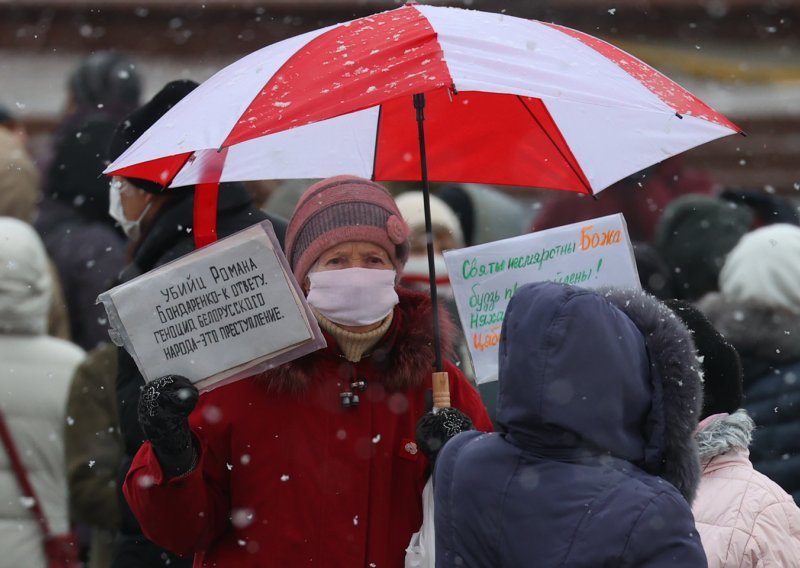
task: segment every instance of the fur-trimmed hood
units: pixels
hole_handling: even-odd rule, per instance
[[[716,456],[734,450],[748,450],[750,445],[755,424],[744,409],[739,409],[731,414],[723,414],[715,416],[704,428],[698,430],[695,435],[698,445],[701,462],[707,462]]]
[[[392,324],[386,334],[367,356],[361,360],[373,365],[380,371],[383,386],[390,392],[419,387],[433,369],[435,359],[433,331],[432,304],[430,297],[424,294],[398,288],[399,304],[395,307]],[[324,333],[327,347],[263,373],[263,379],[269,383],[269,388],[284,392],[303,392],[313,380],[319,379],[318,366],[323,359],[334,358],[343,364],[347,363],[341,354],[335,340],[330,334]],[[440,306],[439,312],[440,336],[443,358],[452,353],[455,326]]]
[[[637,290],[609,290],[601,293],[554,283],[535,283],[520,288],[508,306],[501,337],[497,423],[522,446],[555,452],[576,450],[621,458],[669,481],[691,502],[700,479],[700,467],[693,435],[702,405],[702,389],[699,367],[690,333],[672,312],[654,298]]]
[[[719,293],[713,293],[704,297],[698,305],[718,330],[743,355],[753,356],[771,363],[786,364],[800,360],[800,316],[786,310],[758,304],[751,301],[734,301]]]
[[[651,377],[653,381],[653,406],[648,420],[651,434],[648,443],[649,454],[645,468],[669,481],[679,489],[690,504],[694,498],[701,475],[697,446],[693,434],[699,420],[703,402],[702,369],[691,334],[679,318],[665,305],[641,290],[606,290],[603,296],[621,310],[635,323],[645,338],[651,365]]]

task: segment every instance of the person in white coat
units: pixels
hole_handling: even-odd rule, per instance
[[[69,530],[66,475],[64,462],[63,433],[65,426],[65,405],[71,376],[85,355],[80,348],[66,341],[46,335],[48,311],[53,283],[44,247],[34,229],[24,222],[8,217],[0,217],[0,393],[0,405],[12,438],[49,523],[53,534],[62,534]],[[46,566],[42,532],[31,511],[29,500],[24,497],[12,468],[5,446],[0,443],[0,568],[37,568]]]

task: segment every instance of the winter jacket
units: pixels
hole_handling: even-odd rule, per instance
[[[46,199],[42,204],[35,224],[57,269],[66,302],[72,340],[85,349],[89,350],[109,340],[106,314],[102,304],[96,304],[97,295],[109,288],[125,264],[125,240],[109,223],[87,220],[71,207],[60,202]]]
[[[615,292],[609,296],[549,282],[521,286],[509,304],[502,327],[499,360],[497,423],[503,432],[488,434],[469,432],[459,434],[445,445],[437,460],[434,481],[437,567],[671,567],[707,566],[688,503],[700,478],[697,451],[692,436],[702,395],[690,334],[664,306],[642,292]]]
[[[32,227],[18,220],[0,217],[0,390],[0,405],[12,437],[53,533],[60,534],[68,531],[67,489],[63,453],[63,426],[69,419],[65,417],[65,403],[72,373],[84,357],[83,351],[71,343],[45,335],[52,282],[44,247]],[[0,568],[37,568],[46,566],[43,549],[43,535],[25,500],[9,461],[5,446],[0,445]]]
[[[118,411],[125,452],[119,471],[118,483],[120,488],[119,497],[122,515],[121,533],[116,541],[113,564],[114,568],[172,566],[188,566],[191,561],[183,561],[146,542],[136,521],[121,493],[121,486],[133,458],[144,440],[137,418],[137,407],[140,389],[144,382],[134,361],[124,349],[120,349],[117,382],[117,397]],[[160,212],[151,226],[146,228],[141,241],[135,251],[133,260],[122,273],[121,281],[127,281],[190,252],[195,249],[192,232],[194,199],[191,190],[180,190],[173,202]],[[271,217],[252,207],[250,197],[240,184],[223,184],[220,189],[218,204],[217,232],[220,239],[265,219],[270,219],[281,243],[285,232],[285,221],[279,218]]]
[[[800,340],[800,315],[748,302],[734,302],[719,294],[710,294],[698,304],[714,325],[736,348],[741,358],[744,372],[744,407],[757,425],[750,449],[750,459],[754,468],[776,482],[800,504]]]
[[[36,212],[36,206],[40,196],[40,177],[33,160],[26,151],[24,145],[17,135],[6,129],[0,127],[0,216],[9,216],[28,223],[33,222]],[[51,304],[48,319],[48,332],[51,336],[71,340],[67,310],[61,286],[54,284],[51,296]],[[57,270],[51,262],[52,275],[57,277]]]
[[[731,415],[718,415],[712,418],[710,424],[697,434],[702,460],[703,476],[692,508],[698,530],[711,568],[735,567],[756,568],[800,566],[800,510],[789,495],[767,477],[754,470],[748,458],[748,448],[754,424],[743,409]]]
[[[92,528],[89,568],[109,566],[111,554],[110,542],[120,523],[120,513],[116,485],[117,471],[123,452],[116,407],[115,388],[118,355],[116,346],[107,342],[89,353],[85,361],[78,367],[72,381],[67,402],[67,414],[72,418],[65,428],[65,455],[69,488],[71,518],[85,524]]]
[[[206,393],[191,418],[192,429],[201,448],[198,466],[184,478],[165,479],[149,442],[138,453],[125,484],[125,493],[148,538],[182,554],[195,554],[195,566],[278,567],[320,566],[345,568],[374,566],[402,568],[405,548],[422,521],[421,496],[428,474],[427,462],[415,444],[415,425],[426,409],[426,391],[430,390],[433,356],[430,300],[426,296],[401,291],[391,326],[369,356],[354,364],[343,358],[333,337],[326,334],[328,347],[283,365],[261,377],[252,377]],[[477,393],[448,361],[452,404],[470,416],[479,430],[492,428]],[[359,407],[343,408],[339,395],[355,380],[367,381]]]

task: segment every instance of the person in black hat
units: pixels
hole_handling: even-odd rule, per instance
[[[168,189],[157,183],[139,178],[114,176],[109,187],[110,214],[120,225],[129,240],[129,261],[119,279],[125,282],[192,251],[195,247],[193,233],[194,187]],[[118,351],[117,400],[125,453],[118,480],[121,486],[133,458],[144,440],[137,416],[137,406],[144,381],[133,359],[123,348]],[[187,80],[177,80],[167,84],[147,103],[127,116],[116,128],[109,143],[109,156],[112,161],[120,155],[163,115],[196,87],[197,83]],[[122,508],[122,527],[115,543],[113,566],[190,566],[192,560],[180,559],[146,540],[137,521],[120,493]],[[270,220],[282,246],[286,227],[285,220],[265,213],[253,207],[250,196],[240,183],[225,183],[220,185],[217,213],[217,231],[220,239],[265,219]]]
[[[82,123],[63,137],[54,148],[54,156],[45,173],[44,190],[34,224],[56,266],[66,302],[72,340],[87,351],[108,340],[105,310],[95,302],[98,294],[106,290],[124,266],[126,242],[123,235],[108,214],[108,181],[101,175],[106,163],[107,145],[117,123],[101,118]]]
[[[800,566],[800,511],[791,496],[765,475],[753,469],[748,450],[752,437],[754,422],[743,408],[743,374],[738,352],[697,308],[684,301],[672,300],[665,302],[692,333],[704,378],[703,387],[704,401],[701,417],[695,436],[698,443],[703,474],[692,508],[698,530],[711,568],[727,566]]]
[[[142,93],[142,81],[135,64],[124,54],[114,51],[99,51],[84,58],[71,74],[68,80],[68,91],[67,112],[71,113],[84,109],[93,109],[100,110],[109,115],[121,118],[127,115],[139,106]]]
[[[108,339],[104,309],[94,303],[97,295],[105,290],[123,267],[125,259],[125,240],[108,215],[108,182],[101,176],[107,161],[108,143],[118,122],[140,104],[142,82],[135,65],[126,55],[112,51],[100,51],[83,58],[69,76],[67,83],[67,104],[61,121],[56,128],[46,156],[38,156],[42,169],[42,195],[34,224],[58,270],[60,287],[64,290],[72,340],[88,351]]]
[[[673,200],[664,210],[655,227],[654,245],[672,272],[674,297],[693,302],[718,289],[718,278],[726,257],[743,235],[750,231],[753,220],[753,211],[746,206],[709,195],[689,194]]]

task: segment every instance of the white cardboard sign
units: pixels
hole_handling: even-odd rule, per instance
[[[462,249],[446,251],[444,255],[460,318],[473,362],[478,384],[497,380],[499,336],[507,304],[519,286],[527,283],[541,281],[554,281],[591,288],[608,287],[641,288],[631,245],[623,216],[616,214],[591,220]]]
[[[109,317],[111,339],[130,353],[147,382],[171,373],[186,376],[200,388],[206,390],[270,368],[323,347],[325,341],[281,250],[270,223],[265,221],[186,255],[101,294],[98,300],[103,302]]]

